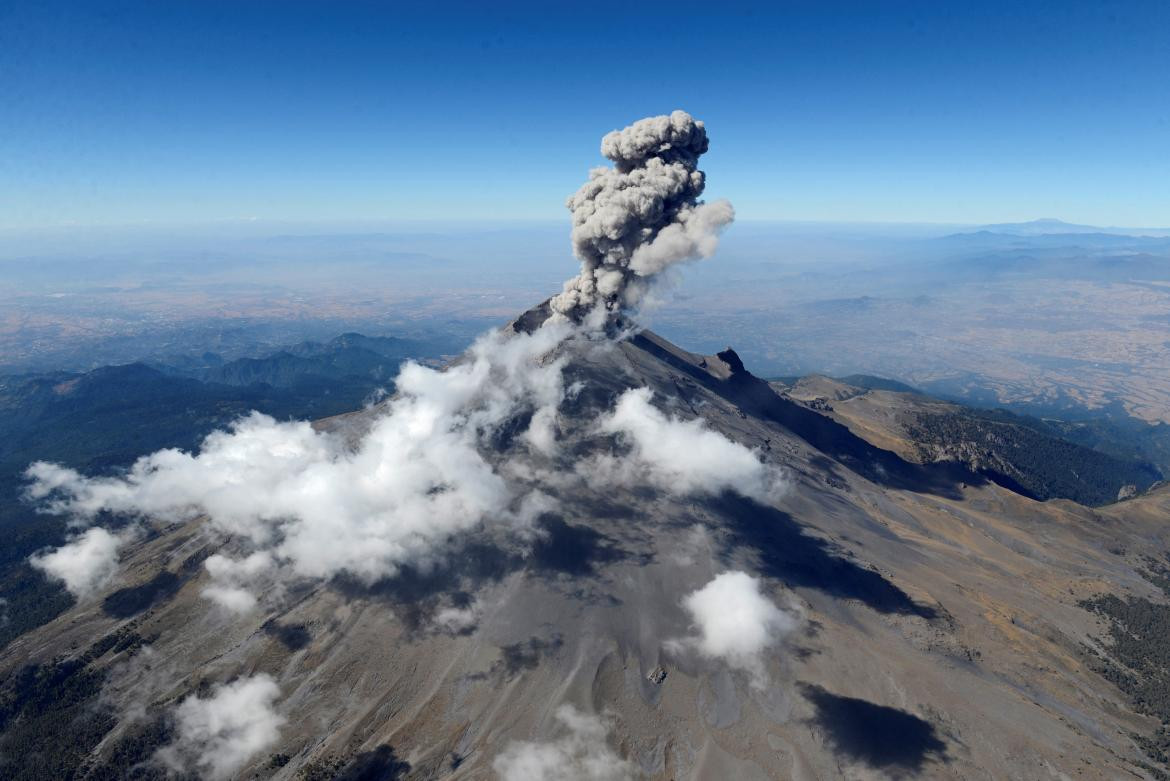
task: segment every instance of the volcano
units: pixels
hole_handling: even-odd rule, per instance
[[[558,367],[566,390],[555,404],[554,449],[533,444],[533,408],[514,409],[476,441],[488,465],[547,497],[525,523],[497,524],[491,513],[432,542],[429,555],[399,560],[389,575],[369,578],[346,566],[324,577],[271,578],[240,611],[207,597],[220,576],[211,559],[243,561],[267,543],[225,535],[208,514],[152,521],[122,549],[118,576],[55,621],[14,641],[3,653],[3,760],[13,778],[583,778],[1153,778],[1159,770],[1149,748],[1158,720],[1120,688],[1105,619],[1086,599],[1161,599],[1146,553],[1165,547],[1166,490],[1095,510],[1064,500],[1038,502],[952,462],[918,463],[874,444],[880,433],[864,438],[822,411],[751,374],[733,350],[698,356],[622,319],[619,339],[570,335],[536,357],[537,365]],[[314,431],[358,446],[388,413],[385,404],[315,423]],[[701,481],[687,459],[713,453],[716,474],[730,473],[740,452],[750,453],[768,480]],[[503,343],[531,337],[551,314],[545,303],[503,328]],[[633,400],[646,404],[639,419],[666,421],[646,438],[619,425],[616,411]],[[684,429],[697,453],[652,449]]]
[[[755,377],[731,347],[712,356],[690,353],[636,324],[631,315],[676,265],[711,255],[734,210],[727,201],[700,202],[706,181],[696,164],[709,145],[704,124],[679,110],[605,135],[600,149],[614,167],[597,169],[568,202],[580,272],[549,300],[482,338],[441,371],[407,361],[398,372],[395,395],[368,409],[308,424],[252,414],[207,437],[196,452],[160,449],[117,474],[87,476],[55,463],[30,464],[28,498],[73,523],[70,540],[29,560],[78,598],[72,610],[9,644],[0,656],[0,774],[7,778],[540,779],[1166,778],[1170,712],[1170,572],[1165,531],[1170,492],[1152,486],[1157,474],[1001,419],[976,418],[916,395],[813,379],[788,386]],[[1093,509],[1068,498],[1129,500]]]

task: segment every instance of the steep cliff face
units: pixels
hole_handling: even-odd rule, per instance
[[[749,373],[732,350],[700,357],[644,330],[622,341],[567,339],[546,360],[560,360],[566,392],[555,413],[555,448],[538,449],[521,435],[531,428],[531,409],[494,432],[482,455],[496,469],[552,498],[521,535],[484,521],[453,533],[441,552],[372,582],[348,576],[283,580],[250,611],[230,612],[207,601],[209,555],[246,552],[202,518],[164,525],[126,549],[114,584],[4,651],[0,752],[12,776],[105,778],[162,775],[281,778],[516,778],[549,758],[566,778],[1036,778],[1150,776],[1132,735],[1153,732],[1154,721],[1133,711],[1122,693],[1093,670],[1102,624],[1080,601],[1102,593],[1156,595],[1141,573],[1140,553],[1165,547],[1165,491],[1096,512],[1066,501],[1034,502],[953,463],[915,463],[862,439],[843,424],[782,395]],[[706,454],[727,458],[706,484],[676,463],[687,454],[656,448],[680,424]],[[357,443],[383,412],[375,408],[316,424]],[[209,703],[245,702],[260,714],[251,720],[230,709],[211,727]],[[516,322],[517,333],[534,330],[548,313],[538,308]],[[618,416],[634,402],[648,404],[623,428]],[[730,461],[749,451],[761,469]],[[643,436],[635,427],[647,419],[661,425]]]

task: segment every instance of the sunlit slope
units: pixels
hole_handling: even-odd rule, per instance
[[[1145,554],[1166,549],[1163,528],[1170,499],[1164,490],[1097,511],[1067,501],[1035,502],[953,463],[921,464],[866,441],[843,424],[782,395],[747,372],[733,352],[695,356],[646,331],[617,344],[565,342],[565,377],[578,391],[560,405],[560,447],[555,456],[528,458],[531,481],[549,481],[559,506],[538,520],[539,535],[524,545],[479,528],[454,541],[450,556],[370,586],[343,578],[290,587],[274,607],[237,617],[211,608],[200,592],[210,583],[202,563],[216,545],[201,520],[166,527],[127,551],[120,583],[5,649],[5,758],[56,750],[55,778],[66,764],[94,777],[117,777],[131,764],[156,773],[155,752],[172,741],[174,704],[215,684],[264,673],[279,685],[280,738],[246,764],[242,777],[316,778],[374,769],[386,778],[491,778],[496,760],[511,741],[557,742],[566,728],[556,715],[562,704],[605,716],[606,747],[649,778],[947,778],[1146,777],[1132,733],[1151,733],[1156,722],[1133,711],[1124,694],[1095,671],[1091,653],[1105,625],[1079,602],[1102,592],[1156,597],[1156,588],[1141,576]],[[614,446],[595,427],[623,390],[652,388],[655,404],[748,447],[784,474],[787,488],[774,502],[731,493],[682,497],[652,486],[556,479]],[[797,627],[765,655],[761,679],[672,643],[695,632],[682,598],[729,568],[763,577],[768,598],[800,618]],[[324,420],[321,426],[359,436],[377,410]],[[521,445],[502,436],[489,459],[501,460]],[[544,315],[535,309],[517,327],[534,328]]]

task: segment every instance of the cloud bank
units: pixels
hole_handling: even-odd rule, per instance
[[[600,718],[579,711],[570,705],[562,705],[556,712],[556,717],[566,732],[564,736],[552,742],[513,741],[494,759],[493,768],[502,781],[624,781],[635,777],[635,767],[612,750],[607,743],[607,727]]]
[[[546,456],[557,451],[557,406],[565,396],[558,347],[572,328],[553,326],[530,335],[492,333],[475,344],[466,359],[443,372],[412,364],[404,366],[397,383],[400,395],[387,404],[356,444],[302,422],[280,422],[256,412],[207,437],[197,454],[165,449],[139,459],[125,476],[90,478],[55,464],[38,463],[29,468],[30,490],[53,510],[85,523],[105,511],[143,518],[178,522],[206,514],[212,529],[243,542],[249,554],[236,559],[218,552],[204,562],[212,581],[201,594],[229,612],[244,614],[257,607],[257,594],[290,577],[327,579],[342,573],[368,583],[393,575],[404,565],[426,566],[441,559],[453,536],[487,524],[522,538],[532,533],[531,521],[555,502],[533,485],[532,471],[515,459],[494,465],[484,457],[499,430],[522,423],[520,453]],[[577,465],[577,476],[593,484],[647,484],[678,495],[713,494],[730,489],[764,502],[777,498],[784,488],[780,472],[762,461],[759,454],[706,427],[702,419],[680,420],[655,408],[649,388],[627,390],[597,424],[597,432],[617,435],[629,451],[619,456],[603,456]],[[87,596],[112,578],[123,538],[95,526],[56,551],[34,557],[34,566],[63,581],[73,594]]]
[[[664,413],[650,403],[654,393],[648,388],[626,390],[619,398],[614,409],[600,420],[600,431],[617,435],[632,448],[629,456],[641,469],[631,474],[625,463],[611,462],[607,471],[604,464],[599,468],[622,480],[637,479],[678,494],[716,494],[729,489],[762,501],[774,499],[783,491],[783,484],[778,471],[762,462],[757,453],[708,428],[702,419],[680,420]]]
[[[674,644],[692,647],[705,657],[722,660],[730,666],[748,672],[755,686],[763,686],[765,679],[763,652],[796,627],[796,619],[778,608],[761,593],[761,581],[741,571],[728,571],[717,576],[702,588],[687,595],[681,603],[690,615],[698,632],[698,636]]]
[[[276,742],[285,719],[274,711],[273,703],[280,695],[280,689],[270,676],[262,674],[216,687],[210,698],[202,699],[192,695],[181,702],[175,711],[178,738],[175,743],[159,752],[164,762],[180,772],[198,768],[202,777],[217,779],[230,778],[253,757]]]
[[[566,202],[573,219],[572,240],[574,252],[582,264],[580,273],[565,283],[563,291],[550,302],[556,318],[580,321],[588,312],[600,310],[608,314],[636,306],[645,295],[652,279],[669,267],[690,259],[709,256],[715,251],[719,232],[733,220],[734,212],[729,202],[702,203],[698,200],[705,187],[705,175],[697,167],[699,157],[709,149],[705,125],[681,110],[669,114],[644,119],[602,138],[601,154],[615,163],[613,168],[601,167],[591,170],[589,180]]]
[[[555,412],[564,394],[560,361],[550,355],[571,330],[565,325],[541,328],[532,334],[489,333],[474,344],[464,359],[442,372],[415,364],[404,365],[397,380],[398,393],[355,445],[334,434],[315,431],[308,422],[280,422],[256,412],[207,437],[197,454],[165,449],[139,459],[125,476],[91,478],[55,464],[38,463],[29,468],[30,494],[43,500],[50,509],[86,523],[102,511],[177,522],[205,514],[214,530],[245,540],[255,550],[252,557],[235,561],[219,554],[205,563],[215,582],[205,595],[233,611],[247,611],[253,602],[248,586],[277,565],[286,573],[306,578],[327,578],[344,573],[369,583],[394,574],[404,564],[424,565],[440,554],[449,537],[487,522],[522,532],[551,501],[536,491],[506,481],[482,455],[503,426],[514,425],[528,411],[531,421],[519,439],[541,453],[555,448]],[[79,590],[93,588],[111,574],[117,540],[106,531],[92,528],[74,542],[37,560],[38,566]]]

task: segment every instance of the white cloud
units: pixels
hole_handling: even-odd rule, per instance
[[[165,762],[178,771],[190,770],[193,765],[204,777],[219,779],[231,777],[254,756],[275,743],[285,719],[274,711],[273,704],[280,694],[279,688],[270,676],[262,674],[216,687],[210,698],[188,697],[178,705],[175,712],[178,736],[176,743],[162,750],[159,755]]]
[[[556,449],[556,408],[551,406],[545,406],[535,412],[523,436],[526,442],[537,452],[547,455],[553,454]]]
[[[369,582],[394,574],[399,566],[439,556],[451,536],[490,520],[523,531],[548,500],[507,482],[481,454],[481,448],[499,429],[527,410],[536,413],[520,441],[544,453],[555,449],[555,411],[564,394],[560,360],[547,357],[571,331],[564,325],[543,327],[531,335],[494,332],[479,339],[464,359],[442,372],[408,362],[396,380],[399,394],[354,446],[339,436],[316,431],[308,422],[280,422],[256,412],[207,437],[195,455],[170,448],[139,459],[123,477],[87,478],[70,469],[38,461],[29,468],[30,494],[57,512],[87,521],[103,511],[167,520],[184,520],[206,513],[213,528],[245,541],[263,557],[249,565],[214,556],[206,564],[215,582],[205,595],[234,610],[249,609],[249,585],[271,560],[298,577],[327,578],[343,572]],[[43,557],[51,563],[74,555],[72,548]]]
[[[635,767],[611,749],[606,740],[608,731],[604,722],[596,716],[580,712],[570,705],[563,705],[556,711],[556,717],[568,734],[549,742],[515,741],[509,743],[493,762],[493,768],[502,781],[619,781],[635,778]]]
[[[253,593],[245,588],[219,585],[211,585],[200,591],[204,597],[234,613],[243,614],[250,612],[257,604],[257,599]]]
[[[100,527],[95,527],[87,530],[52,552],[34,555],[30,560],[31,565],[43,571],[48,575],[63,582],[67,589],[78,598],[86,598],[110,581],[117,570],[118,551],[123,542],[122,538]]]
[[[202,591],[203,596],[233,612],[241,614],[251,611],[258,603],[253,591],[248,588],[273,570],[275,562],[269,551],[258,551],[240,560],[232,559],[221,554],[212,554],[203,564],[215,583]]]
[[[777,608],[761,591],[761,581],[741,571],[728,571],[717,576],[702,588],[687,595],[682,602],[698,631],[698,637],[671,643],[676,647],[693,647],[703,656],[724,660],[729,666],[749,672],[754,684],[761,687],[765,679],[762,654],[796,626],[796,618]]]
[[[477,605],[469,607],[447,607],[440,610],[436,613],[433,619],[434,626],[441,630],[453,633],[458,633],[475,626],[479,620],[479,611]]]
[[[763,463],[757,453],[708,428],[701,419],[682,420],[666,415],[651,404],[652,393],[648,387],[625,391],[619,398],[614,410],[600,420],[600,430],[618,434],[631,446],[631,456],[642,468],[644,474],[631,475],[624,461],[595,464],[597,471],[608,472],[609,479],[626,482],[644,478],[658,487],[678,494],[695,493],[715,494],[727,489],[733,489],[744,495],[764,501],[772,500],[782,491],[782,484],[778,471]]]

